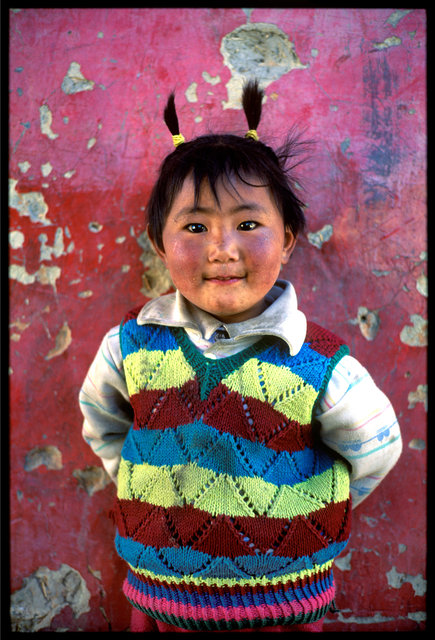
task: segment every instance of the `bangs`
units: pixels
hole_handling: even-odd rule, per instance
[[[218,185],[221,183],[230,184],[235,188],[231,181],[235,178],[250,186],[263,187],[270,187],[269,181],[264,177],[268,173],[262,161],[253,154],[248,154],[245,148],[236,148],[232,145],[230,151],[227,144],[218,141],[210,145],[205,146],[201,149],[197,149],[190,158],[186,158],[183,168],[179,166],[180,172],[178,181],[181,187],[188,175],[192,177],[194,188],[195,207],[198,203],[202,186],[205,180],[209,185],[217,204],[219,205]]]

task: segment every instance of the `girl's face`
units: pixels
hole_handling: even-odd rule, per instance
[[[217,318],[224,323],[239,322],[255,317],[265,309],[265,297],[277,279],[282,265],[288,262],[296,241],[289,229],[284,227],[283,218],[267,188],[263,186],[249,186],[238,179],[218,183],[219,206],[216,201],[207,181],[201,188],[198,206],[194,208],[194,187],[192,179],[188,177],[177,195],[169,212],[163,231],[163,250],[159,249],[152,239],[155,249],[167,267],[175,286],[188,301]]]

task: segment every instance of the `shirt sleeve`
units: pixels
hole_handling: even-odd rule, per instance
[[[353,356],[344,356],[335,367],[332,376],[325,392],[321,399],[315,416],[320,424],[320,437],[327,446],[341,455],[350,464],[350,488],[353,506],[357,506],[375,489],[396,463],[402,451],[402,442],[399,425],[393,408],[387,397],[377,386],[365,368]]]
[[[119,338],[119,326],[113,328],[106,334],[90,367],[79,394],[79,400],[80,408],[84,418],[82,432],[82,436],[102,462],[105,469],[115,484],[119,467],[121,450],[128,431],[133,421],[133,412],[129,399],[123,369]]]

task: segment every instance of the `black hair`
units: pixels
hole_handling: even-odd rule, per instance
[[[162,236],[165,222],[175,197],[181,189],[186,178],[191,175],[193,179],[195,198],[194,206],[198,205],[202,183],[207,179],[213,194],[218,204],[217,182],[224,178],[236,177],[250,186],[265,186],[269,188],[286,225],[295,237],[305,228],[304,203],[294,194],[295,182],[290,172],[300,161],[295,164],[294,159],[305,149],[305,143],[300,141],[300,135],[293,130],[289,135],[286,142],[276,152],[261,141],[230,134],[203,135],[190,141],[181,143],[174,151],[165,158],[161,166],[159,176],[150,196],[147,208],[149,231],[158,247],[163,249]],[[261,119],[263,92],[256,81],[250,81],[244,87],[242,97],[242,105],[250,130],[256,130]],[[169,96],[164,113],[164,120],[173,136],[180,134],[178,119],[176,112],[174,94]]]

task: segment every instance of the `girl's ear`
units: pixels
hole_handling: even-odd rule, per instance
[[[146,228],[147,234],[150,241],[156,253],[165,264],[166,264],[166,255],[163,248],[160,247],[157,242],[155,238],[151,228],[149,224],[148,224]]]
[[[282,258],[281,263],[286,265],[296,245],[297,238],[286,224],[285,228],[284,245],[283,244]]]

